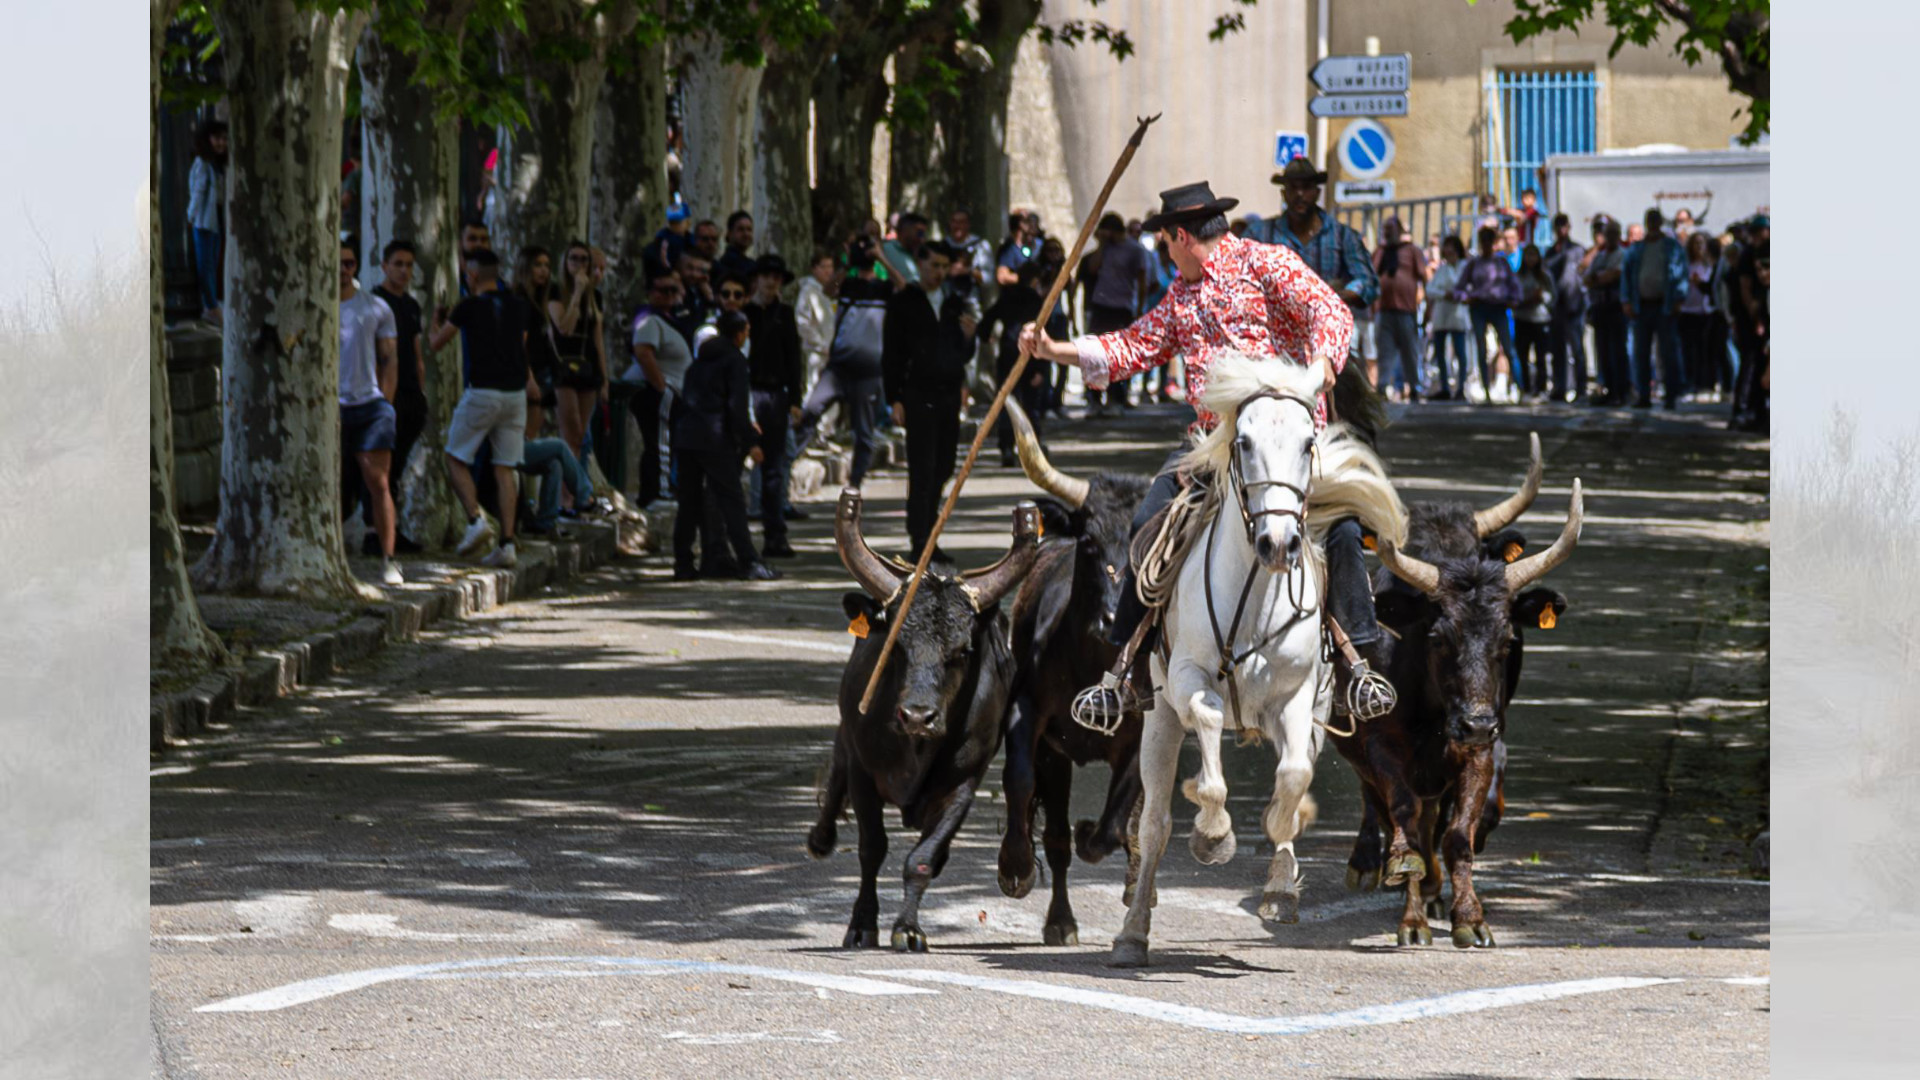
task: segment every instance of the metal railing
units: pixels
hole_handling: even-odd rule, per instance
[[[1551,154],[1591,153],[1597,148],[1597,107],[1602,84],[1594,71],[1589,70],[1499,71],[1485,82],[1486,188],[1505,206],[1517,206],[1521,192],[1540,189],[1539,171]]]
[[[1380,224],[1390,217],[1398,217],[1405,229],[1408,239],[1423,245],[1433,236],[1459,235],[1465,241],[1471,241],[1470,231],[1475,215],[1477,197],[1473,192],[1391,202],[1336,206],[1334,212],[1336,219],[1359,233],[1370,249],[1378,245]]]

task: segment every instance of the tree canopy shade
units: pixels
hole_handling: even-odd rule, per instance
[[[1617,55],[1626,44],[1648,47],[1671,25],[1680,28],[1676,51],[1692,66],[1717,56],[1733,91],[1749,98],[1748,121],[1740,141],[1751,146],[1770,129],[1770,0],[1515,0],[1517,13],[1504,28],[1515,43],[1552,31],[1573,30],[1597,17],[1615,32],[1609,55]]]

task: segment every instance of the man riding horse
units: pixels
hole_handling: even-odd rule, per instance
[[[1316,431],[1327,423],[1326,399],[1348,358],[1354,324],[1351,311],[1336,292],[1290,248],[1240,239],[1230,234],[1226,214],[1238,200],[1215,197],[1206,181],[1162,191],[1162,209],[1142,226],[1160,234],[1180,273],[1157,306],[1123,330],[1059,342],[1029,323],[1020,340],[1022,350],[1059,364],[1080,366],[1087,388],[1097,390],[1183,356],[1188,398],[1199,415],[1189,430],[1197,434],[1211,430],[1219,420],[1199,404],[1214,356],[1228,351],[1319,368],[1323,374],[1314,414]],[[1328,612],[1355,648],[1359,663],[1346,656],[1348,682],[1385,666],[1385,642],[1376,622],[1359,521],[1348,517],[1333,525],[1325,539]],[[1135,638],[1149,612],[1136,591],[1132,564],[1110,639],[1124,649],[1118,669],[1084,695],[1093,714],[1119,715],[1125,705],[1120,683],[1127,665],[1153,631]],[[1171,452],[1135,513],[1131,527],[1136,534],[1173,500],[1183,487],[1177,465],[1188,447],[1185,439]]]

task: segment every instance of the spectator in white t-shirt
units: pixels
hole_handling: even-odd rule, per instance
[[[395,543],[395,514],[389,481],[391,456],[397,433],[396,412],[391,402],[398,385],[397,322],[389,305],[374,294],[360,289],[357,280],[358,258],[352,245],[342,245],[339,275],[340,294],[338,396],[341,413],[341,448],[358,465],[360,489],[365,491],[368,514],[377,536],[383,562],[382,579],[387,585],[403,585],[403,577],[392,560]]]

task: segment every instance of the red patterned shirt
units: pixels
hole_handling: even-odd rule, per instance
[[[1198,411],[1197,429],[1210,429],[1218,418],[1198,406],[1215,352],[1228,350],[1305,364],[1321,356],[1331,359],[1336,373],[1345,366],[1354,323],[1350,309],[1328,285],[1290,248],[1244,240],[1227,233],[1204,262],[1199,282],[1177,279],[1154,308],[1123,331],[1074,339],[1086,385],[1095,390],[1170,361],[1177,355],[1184,357],[1188,399]],[[1324,398],[1316,402],[1316,428],[1327,423]]]

